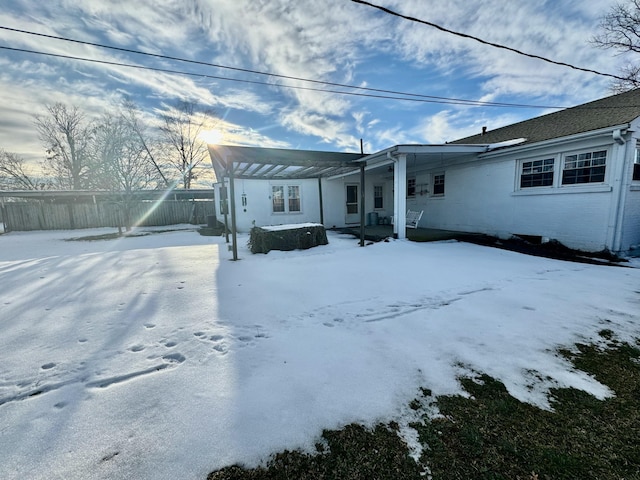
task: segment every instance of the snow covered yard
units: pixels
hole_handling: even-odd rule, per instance
[[[640,336],[640,269],[597,266],[558,261],[457,242],[425,243],[394,241],[360,248],[352,237],[329,233],[329,245],[298,251],[251,255],[246,248],[246,236],[240,236],[240,261],[233,263],[221,237],[203,237],[187,227],[180,231],[114,240],[69,241],[65,239],[110,232],[106,230],[12,233],[0,236],[0,478],[204,479],[210,471],[238,462],[253,465],[282,449],[312,448],[324,428],[339,428],[354,421],[369,425],[396,419],[403,426],[411,419],[409,403],[423,386],[437,395],[463,392],[456,377],[486,373],[502,381],[513,396],[548,409],[547,388],[572,385],[602,398],[610,391],[554,353],[556,348],[598,339],[598,331],[609,328],[622,340]]]

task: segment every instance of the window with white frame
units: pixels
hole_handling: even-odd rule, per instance
[[[291,185],[287,187],[288,191],[288,212],[301,212],[300,191],[300,187],[297,185]]]
[[[596,151],[565,155],[564,159],[562,179],[562,185],[566,185],[604,182],[605,175],[607,150],[600,150]]]
[[[383,186],[381,185],[374,185],[374,209],[383,209]]]
[[[433,186],[432,191],[433,189],[433,195],[444,195],[445,191],[445,174],[443,173],[433,174]]]
[[[555,158],[547,158],[549,159],[531,160],[523,161],[521,164],[520,181],[520,188],[542,187],[547,186],[553,186],[554,176],[554,170]]]
[[[272,211],[274,213],[296,213],[301,212],[301,204],[300,185],[271,185]]]
[[[632,176],[633,181],[640,181],[640,149],[637,149],[636,152],[635,159],[633,167],[633,178]]]
[[[407,178],[407,197],[414,197],[416,193],[416,179],[417,178],[413,177],[411,178]]]

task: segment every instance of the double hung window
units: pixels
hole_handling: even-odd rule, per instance
[[[416,178],[414,177],[412,178],[407,178],[407,197],[414,197],[416,194]]]
[[[301,212],[301,204],[300,185],[272,185],[271,189],[272,207],[272,213],[296,213]]]
[[[547,158],[549,159],[544,159],[522,162],[522,166],[520,178],[520,188],[525,188],[547,186],[553,186],[554,176],[554,158]]]
[[[443,173],[439,174],[434,174],[433,177],[433,195],[444,195],[445,191],[445,175],[446,174]]]
[[[383,186],[381,185],[374,185],[374,209],[383,209]]]
[[[562,181],[562,185],[567,185],[604,182],[605,176],[607,150],[599,150],[599,151],[587,152],[577,154],[567,155],[564,158]]]

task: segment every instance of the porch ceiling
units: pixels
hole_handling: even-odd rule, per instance
[[[355,162],[365,156],[361,154],[298,150],[233,146],[209,145],[209,150],[214,170],[218,179],[228,176],[227,170],[228,162],[232,162],[234,178],[243,179],[294,179],[327,177],[358,172],[359,164]]]
[[[367,156],[365,159],[367,165],[366,170],[379,172],[389,167],[394,162],[393,158],[402,155],[406,155],[407,169],[408,172],[414,172],[422,170],[443,167],[452,161],[459,160],[470,159],[475,157],[479,154],[487,151],[491,147],[485,144],[481,145],[463,145],[443,144],[441,145],[398,145]]]

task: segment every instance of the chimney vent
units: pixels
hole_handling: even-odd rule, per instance
[[[483,126],[482,129],[482,135],[485,135],[487,131],[487,126]]]

